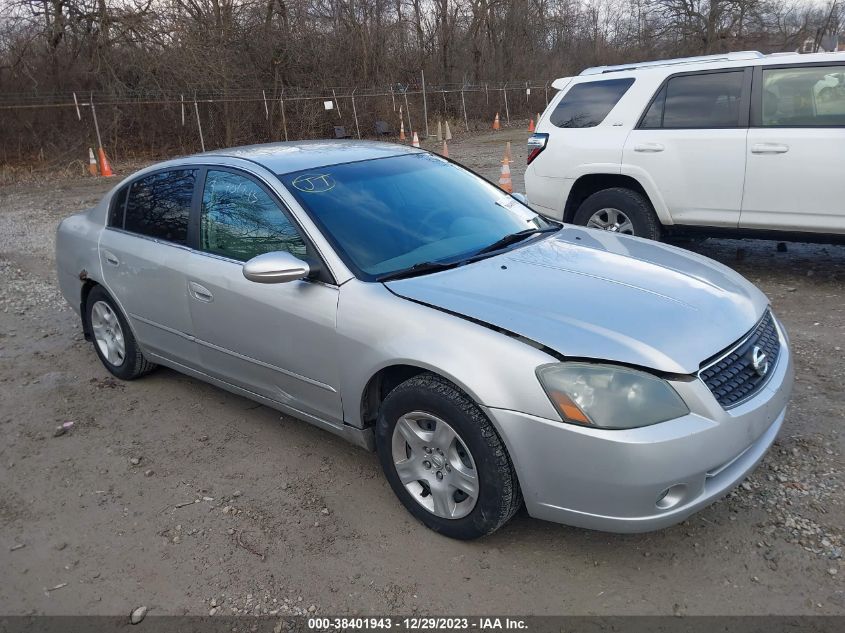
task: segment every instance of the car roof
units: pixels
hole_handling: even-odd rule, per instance
[[[386,142],[353,140],[306,140],[298,141],[269,143],[214,150],[197,155],[193,157],[218,156],[245,159],[256,163],[276,174],[282,174],[343,163],[354,162],[422,152],[419,148]]]
[[[573,78],[578,83],[612,78],[637,76],[644,73],[666,75],[695,70],[706,70],[763,65],[802,64],[823,62],[845,62],[845,51],[808,54],[791,53],[776,53],[765,55],[756,51],[742,51],[738,52],[703,56],[650,61],[610,66],[601,66],[584,69],[581,73]]]

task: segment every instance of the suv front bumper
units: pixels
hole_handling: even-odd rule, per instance
[[[781,328],[782,351],[769,381],[755,397],[726,412],[700,379],[671,383],[690,407],[691,413],[681,418],[642,428],[626,430],[593,429],[500,409],[484,408],[503,437],[516,470],[528,511],[533,517],[575,526],[613,532],[643,532],[662,528],[679,522],[728,493],[756,467],[774,441],[782,425],[794,378],[792,357]]]

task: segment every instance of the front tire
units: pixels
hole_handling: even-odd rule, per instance
[[[573,224],[647,238],[660,241],[662,233],[662,227],[648,199],[638,192],[627,188],[617,187],[603,190],[591,195],[582,202],[574,215]]]
[[[124,316],[114,301],[101,286],[95,286],[89,293],[86,303],[86,318],[95,351],[106,369],[115,376],[124,380],[132,380],[152,371],[157,366],[146,360],[138,345]]]
[[[491,423],[475,403],[448,381],[431,373],[423,373],[404,382],[390,392],[381,405],[376,428],[376,444],[380,462],[392,489],[409,512],[432,530],[456,539],[474,539],[491,533],[508,521],[522,505],[522,496],[513,466],[503,443]]]

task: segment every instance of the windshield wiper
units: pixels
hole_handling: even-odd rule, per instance
[[[530,237],[531,235],[557,231],[560,227],[554,225],[546,228],[531,228],[519,231],[505,236],[493,243],[479,250],[473,257],[493,252],[501,249]]]
[[[435,272],[453,268],[465,262],[461,259],[460,261],[446,262],[429,261],[418,263],[410,267],[382,275],[376,278],[377,281],[382,282],[405,278],[427,273]]]

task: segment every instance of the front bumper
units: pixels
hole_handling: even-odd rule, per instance
[[[728,493],[754,469],[774,441],[782,425],[794,378],[792,357],[781,328],[782,349],[770,380],[757,395],[736,408],[725,411],[700,379],[672,383],[692,412],[681,418],[643,428],[626,430],[593,429],[500,409],[485,408],[503,438],[517,472],[529,514],[537,518],[586,528],[614,532],[644,532],[662,528],[679,522]],[[671,491],[661,500],[660,495],[667,489]]]

